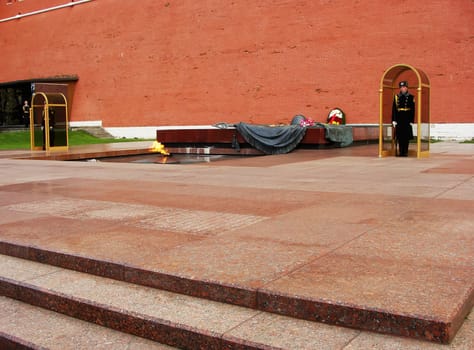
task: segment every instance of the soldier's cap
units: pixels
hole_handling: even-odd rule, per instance
[[[399,85],[400,89],[402,87],[408,87],[408,82],[406,81],[401,81],[400,83],[399,81]]]

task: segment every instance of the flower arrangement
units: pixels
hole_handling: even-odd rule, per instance
[[[303,127],[313,126],[316,123],[310,118],[303,118],[305,119],[301,119],[299,123],[300,126]]]
[[[339,108],[334,108],[329,112],[327,120],[327,124],[336,125],[342,125],[346,123],[345,117],[345,113]]]

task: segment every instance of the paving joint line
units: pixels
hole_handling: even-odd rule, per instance
[[[447,189],[446,189],[433,197],[433,199],[437,199],[441,196],[448,192],[453,190],[462,185],[465,184],[470,181],[474,178],[474,176],[471,175],[471,176],[462,181],[455,185]]]
[[[301,265],[296,267],[281,275],[275,278],[270,280],[257,289],[257,294],[263,288],[270,284],[299,270],[333,253],[343,247],[365,235],[371,231],[383,226],[384,222],[380,224],[367,230],[347,241],[338,246],[314,258],[309,260]]]

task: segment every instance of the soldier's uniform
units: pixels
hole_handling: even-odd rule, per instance
[[[411,123],[414,123],[415,109],[415,103],[414,96],[408,92],[404,93],[400,92],[394,96],[392,111],[392,122],[396,122],[395,130],[396,134],[396,138],[399,146],[399,156],[408,156],[408,151],[409,142],[413,137],[413,132]],[[399,87],[401,88],[405,86],[408,87],[408,83],[405,81],[399,82]]]

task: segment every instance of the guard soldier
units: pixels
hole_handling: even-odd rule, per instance
[[[49,134],[49,146],[52,147],[54,146],[54,142],[55,130],[54,131],[55,123],[55,112],[53,108],[49,106],[48,110],[48,114]],[[43,150],[46,150],[46,132],[47,132],[45,123],[46,113],[46,108],[47,104],[45,100],[44,104],[44,108],[42,112],[42,121],[41,126],[43,137]]]
[[[408,92],[408,85],[407,81],[401,81],[399,84],[400,92],[394,96],[392,111],[392,123],[395,128],[396,137],[399,147],[399,156],[404,157],[408,157],[408,150],[409,142],[413,137],[413,132],[411,123],[414,123],[415,109],[415,103],[414,96]]]
[[[22,117],[25,128],[29,127],[30,119],[30,107],[27,100],[25,100],[23,105],[22,108],[23,113]]]

